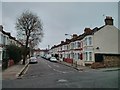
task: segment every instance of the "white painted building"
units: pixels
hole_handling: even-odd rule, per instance
[[[9,32],[5,32],[3,29],[3,27],[4,26],[0,25],[0,60],[2,60],[2,55],[3,57],[2,53],[3,55],[3,50],[4,50],[6,45],[13,44],[18,45],[16,46],[21,46],[23,44],[21,43],[20,42],[16,40],[16,38],[11,36]]]
[[[102,29],[101,29],[95,33],[94,34],[94,53],[100,53],[115,54],[120,54],[120,49],[118,48],[120,48],[119,44],[120,46],[120,41],[118,40],[120,37],[120,30],[118,30],[115,26],[109,25],[104,26]]]
[[[83,40],[83,56],[84,62],[90,64],[94,62],[94,57],[93,44],[93,35],[88,35],[84,37]]]
[[[0,25],[0,60],[2,60],[3,49],[4,49],[6,45],[9,45],[9,36],[5,34],[9,34],[5,32],[4,33],[2,25]]]
[[[89,28],[85,28],[84,33],[78,36],[77,36],[73,34],[74,35],[73,38],[71,38],[69,43],[66,43],[66,40],[65,42],[61,42],[61,44],[54,46],[52,51],[54,51],[51,53],[58,53],[60,58],[62,59],[65,58],[69,58],[74,60],[72,61],[78,61],[76,62],[80,65],[83,65],[84,67],[84,64],[93,64],[91,63],[95,62],[96,56],[96,54],[115,54],[119,55],[120,53],[120,40],[119,42],[120,36],[120,30],[113,25],[113,21],[112,17],[108,17],[108,15],[105,20],[105,25],[101,26],[103,27],[97,28],[97,27],[92,30]]]
[[[112,62],[111,63],[116,61],[116,59],[113,60],[114,57],[116,56],[118,58],[117,56],[120,56],[120,40],[119,42],[120,36],[120,30],[113,25],[114,24],[113,21],[112,17],[107,16],[105,20],[105,25],[97,29],[96,30],[94,33],[93,40],[94,38],[93,42],[94,40],[94,50],[95,58],[95,62],[100,61],[102,62],[103,60],[105,61],[103,56],[107,55],[108,57],[108,55],[111,56],[112,60],[111,58]],[[110,61],[106,63],[107,65]]]

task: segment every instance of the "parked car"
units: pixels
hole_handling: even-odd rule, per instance
[[[37,58],[33,56],[32,56],[29,61],[29,64],[38,63]]]
[[[53,62],[57,62],[57,59],[55,57],[51,57],[50,60],[51,61]]]
[[[51,56],[51,54],[47,54],[46,57],[47,60],[50,60]]]

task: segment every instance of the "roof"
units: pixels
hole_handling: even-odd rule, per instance
[[[22,46],[23,46],[23,44],[17,40],[16,39],[15,37],[11,36],[10,32],[7,32],[3,30],[3,26],[1,24],[0,26],[0,30],[3,34],[7,35],[10,39],[12,39],[18,43]]]

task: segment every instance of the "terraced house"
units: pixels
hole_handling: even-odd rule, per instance
[[[3,53],[4,53],[6,48],[4,47],[11,44],[15,44],[15,45],[20,47],[21,45],[22,47],[22,43],[21,43],[17,40],[16,39],[14,36],[13,38],[9,32],[5,32],[3,29],[3,27],[4,26],[0,25],[0,58],[1,62],[3,58]]]
[[[120,30],[114,26],[112,17],[108,16],[107,15],[104,21],[106,23],[103,26],[99,27],[95,27],[94,29],[86,28],[84,29],[84,33],[80,35],[74,34],[73,35],[71,39],[66,39],[65,41],[61,41],[61,43],[57,45],[55,45],[50,49],[50,53],[54,55],[57,54],[58,54],[59,58],[59,60],[65,61],[69,63],[73,63],[75,62],[79,65],[85,66],[85,65],[94,63],[95,62],[103,62],[108,66],[113,66],[117,65],[120,61],[120,46],[119,48],[120,43],[118,39],[120,38]]]

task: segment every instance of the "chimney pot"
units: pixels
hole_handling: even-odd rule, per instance
[[[113,21],[112,17],[108,16],[106,16],[105,23],[105,25],[113,25]]]
[[[63,42],[65,41],[61,41],[61,44],[65,43]]]
[[[89,28],[85,28],[84,31],[84,33],[89,34],[93,33],[91,32],[93,31]]]
[[[71,40],[67,39],[66,38],[66,42],[69,42]]]
[[[73,38],[76,38],[77,36],[77,34],[73,34]]]
[[[0,31],[2,31],[3,30],[3,26],[1,24],[0,26]]]

